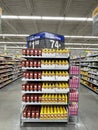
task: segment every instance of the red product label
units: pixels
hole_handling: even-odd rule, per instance
[[[23,72],[23,76],[25,79],[26,75],[26,72]]]
[[[30,118],[31,116],[31,114],[29,110],[27,113],[27,118]]]
[[[30,102],[30,97],[31,96],[27,95],[27,102]]]
[[[37,91],[37,84],[34,84],[34,91]]]
[[[33,84],[30,84],[30,91],[33,91]]]
[[[34,96],[34,101],[37,102],[37,95]]]
[[[22,84],[22,90],[25,91],[26,89],[26,85],[24,84]]]
[[[38,86],[38,91],[41,91],[42,87],[41,83],[39,83]]]
[[[42,56],[42,50],[40,48],[38,51],[38,56]]]
[[[38,72],[38,79],[41,79],[41,72]]]
[[[26,55],[27,53],[27,49],[22,49],[22,55]]]
[[[26,111],[23,111],[23,117],[26,118],[27,116]]]
[[[33,67],[33,61],[30,61],[30,67]]]
[[[34,55],[37,56],[38,54],[38,50],[36,48],[34,51]]]
[[[26,61],[26,67],[29,67],[29,61]]]
[[[30,99],[32,103],[33,101],[34,103],[34,96],[33,95],[29,96],[32,98]]]
[[[30,54],[30,49],[27,49],[27,56],[31,55]]]
[[[22,67],[26,67],[26,61],[22,61]]]
[[[33,118],[35,118],[35,111],[32,111],[31,116]]]
[[[27,101],[26,95],[23,95],[22,97],[22,101],[24,102],[28,102]]]
[[[37,72],[34,72],[34,79],[37,79]]]
[[[26,72],[26,74],[25,78],[29,79],[29,72]]]
[[[30,77],[29,75],[30,79],[33,79],[33,72],[30,72]]]
[[[37,67],[37,62],[38,61],[34,60],[33,65],[35,67]]]
[[[33,56],[34,56],[34,49],[31,49],[30,51],[30,55]]]
[[[29,84],[26,84],[26,91],[29,91]]]
[[[38,62],[37,66],[40,67],[41,67],[41,61],[39,59]]]

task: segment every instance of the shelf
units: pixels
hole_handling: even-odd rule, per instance
[[[84,78],[80,78],[88,82],[97,86],[98,86],[98,84],[96,84],[88,80],[85,80]]]
[[[46,90],[42,91],[22,91],[23,94],[27,94],[26,93],[30,94],[34,93],[32,94],[42,94],[46,93],[49,94],[47,93],[51,94],[49,93],[54,94],[64,94],[62,93],[67,94],[69,92],[69,88],[66,89],[61,91],[60,90],[56,91],[55,89],[54,92],[51,88],[51,90],[44,91]]]
[[[23,78],[22,81],[37,81],[35,82],[42,81],[55,81],[53,82],[60,81],[68,81],[70,79],[27,79]]]
[[[98,62],[98,60],[81,60],[81,62]]]
[[[91,57],[98,56],[98,54],[93,54],[86,57]]]
[[[36,119],[28,118],[30,119],[26,118],[23,118],[22,116],[22,122],[68,122],[68,119],[61,119],[57,120],[53,119],[49,120],[45,119],[45,120],[40,119]]]
[[[7,70],[5,71],[1,71],[0,74],[9,72],[10,71],[14,71],[12,70]]]
[[[94,75],[97,75],[98,77],[98,74],[93,72],[87,72]]]
[[[14,66],[9,66],[5,67],[0,67],[0,69],[4,69],[11,68]]]
[[[47,68],[49,67],[45,68],[40,68],[42,67],[38,68],[26,67],[22,67],[23,70],[68,70],[69,68],[70,67],[67,68],[63,67],[59,68]]]
[[[11,77],[6,79],[6,78],[2,80],[1,80],[0,84],[3,82],[13,78],[14,77]]]
[[[98,94],[98,92],[95,91],[87,85],[85,85],[85,84],[81,82],[82,86],[83,85],[97,94]]]
[[[36,58],[40,59],[38,58],[43,59],[48,59],[46,58],[53,59],[68,59],[70,57],[68,56],[69,57],[63,56],[22,56],[22,58],[34,58],[38,59]]]
[[[2,74],[0,77],[0,78],[4,77],[15,74],[13,73],[7,73],[6,75]]]
[[[98,66],[89,66],[88,64],[88,67],[93,68],[97,68],[98,70]]]
[[[44,103],[40,102],[41,103],[37,102],[22,102],[22,105],[68,105],[68,103],[60,102],[62,103],[51,103],[53,102],[48,103]]]

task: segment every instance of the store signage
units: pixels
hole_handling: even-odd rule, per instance
[[[40,32],[42,33],[33,34],[28,37],[27,38],[27,47],[32,48],[59,48],[57,49],[61,48],[64,48],[65,44],[64,46],[64,40],[65,42],[64,36],[57,34],[50,33],[46,32]]]

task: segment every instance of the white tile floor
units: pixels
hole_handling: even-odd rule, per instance
[[[53,124],[55,123],[40,123],[26,124],[25,127],[22,128],[21,129],[19,124],[20,120],[20,115],[21,97],[21,84],[22,84],[21,80],[18,80],[1,89],[0,90],[0,130],[35,130],[98,130],[98,95],[95,94],[88,89],[82,86],[80,88],[80,95],[79,112],[79,123],[78,121],[77,125],[67,125],[60,123],[59,124],[57,123]]]

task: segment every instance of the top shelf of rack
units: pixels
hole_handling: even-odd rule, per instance
[[[40,59],[38,58],[42,59],[46,59],[48,58],[51,59],[68,59],[70,57],[68,56],[21,56],[24,58],[33,58],[38,59],[36,58]]]

